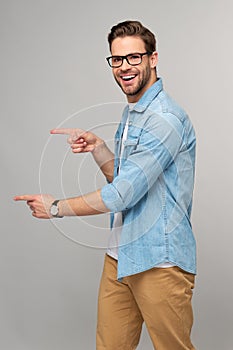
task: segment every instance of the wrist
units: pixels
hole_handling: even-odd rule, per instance
[[[102,152],[103,149],[106,148],[106,145],[104,140],[100,139],[96,142],[96,144],[93,150],[92,149],[92,154],[94,155],[100,153],[98,152]]]

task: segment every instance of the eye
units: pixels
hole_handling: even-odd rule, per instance
[[[114,63],[118,63],[122,61],[120,60],[122,60],[120,56],[113,56],[112,59],[113,64]]]
[[[138,54],[133,54],[129,56],[129,59],[132,60],[136,60],[140,59],[140,55]]]

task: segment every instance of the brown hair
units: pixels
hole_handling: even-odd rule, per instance
[[[154,52],[156,49],[156,40],[154,35],[150,30],[145,27],[138,21],[133,21],[130,20],[119,23],[112,27],[110,32],[108,35],[108,41],[110,50],[111,52],[111,47],[113,40],[117,38],[118,37],[133,36],[137,36],[141,38],[144,42],[145,44],[145,48],[147,52]]]

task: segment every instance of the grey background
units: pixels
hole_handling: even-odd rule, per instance
[[[104,58],[109,54],[106,37],[111,26],[125,19],[139,19],[155,33],[158,39],[159,63],[158,70],[164,81],[165,88],[188,112],[195,127],[198,139],[196,180],[192,220],[198,246],[198,274],[193,302],[195,318],[193,340],[197,349],[232,350],[233,299],[232,294],[232,180],[233,176],[232,157],[232,60],[233,5],[230,0],[216,1],[212,0],[110,1],[104,0],[100,2],[65,0],[20,0],[1,0],[0,5],[0,28],[1,50],[0,60],[1,132],[0,144],[1,160],[1,185],[0,304],[0,348],[6,350],[26,350],[95,349],[96,307],[98,288],[107,236],[108,216],[66,219],[55,223],[34,219],[24,204],[13,202],[12,197],[17,194],[48,192],[56,197],[71,196],[94,189],[104,183],[90,156],[71,155],[64,136],[49,136],[49,130],[60,125],[65,126],[88,128],[92,127],[111,144],[114,130],[124,104],[125,98],[115,83]],[[150,340],[144,328],[139,348],[145,350],[153,349]]]

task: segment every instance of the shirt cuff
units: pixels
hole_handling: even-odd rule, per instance
[[[123,201],[116,188],[111,183],[106,185],[101,189],[101,196],[104,203],[107,208],[112,212],[118,212],[123,210],[124,209],[124,205]]]

